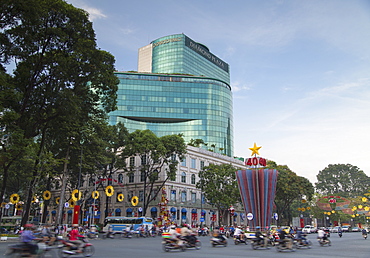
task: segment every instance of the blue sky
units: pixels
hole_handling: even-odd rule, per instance
[[[99,47],[113,54],[116,59],[116,69],[120,71],[137,70],[137,58],[138,48],[147,45],[153,40],[168,35],[182,33],[207,46],[212,53],[229,63],[231,72],[231,84],[234,101],[234,156],[249,157],[254,143],[262,147],[259,151],[261,156],[283,165],[287,165],[300,176],[304,176],[314,183],[318,173],[330,164],[350,164],[358,167],[370,177],[370,0],[312,0],[308,1],[292,0],[288,1],[226,0],[161,0],[155,1],[147,0],[124,1],[120,0],[68,0],[72,5],[87,10],[93,23]]]

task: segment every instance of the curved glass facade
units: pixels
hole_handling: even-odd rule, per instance
[[[130,132],[138,129],[143,130],[148,129],[154,132],[158,137],[162,136],[182,133],[186,142],[190,142],[191,139],[201,139],[208,144],[207,149],[211,149],[216,152],[231,156],[233,155],[233,124],[232,93],[229,85],[220,80],[210,78],[187,76],[117,72],[116,74],[120,81],[117,102],[118,110],[110,113],[110,123],[115,124],[118,122],[122,122]]]
[[[196,42],[183,34],[177,34],[160,38],[151,42],[152,50],[151,54],[153,59],[149,60],[145,62],[151,62],[151,73],[188,74],[213,78],[221,80],[230,85],[229,65],[225,62],[210,52],[208,48],[203,45]]]
[[[130,72],[116,72],[120,81],[117,102],[118,110],[110,113],[110,123],[123,122],[127,129],[131,132],[138,129],[143,130],[148,129],[152,131],[158,136],[162,136],[182,133],[187,144],[192,139],[201,139],[209,145],[201,147],[233,157],[233,122],[232,95],[230,86],[229,65],[209,51],[207,47],[194,41],[182,33],[154,39],[150,44],[139,49],[138,68],[138,73]]]

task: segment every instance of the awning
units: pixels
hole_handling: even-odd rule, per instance
[[[176,212],[176,208],[172,207],[170,210],[170,212]]]
[[[186,208],[182,208],[181,212],[183,213],[187,213],[187,209]]]
[[[150,211],[153,212],[157,212],[157,208],[156,207],[152,207]]]
[[[133,211],[132,208],[128,208],[127,207],[126,212],[129,213]]]
[[[72,214],[74,212],[72,210],[68,210],[67,212],[68,214]]]
[[[114,211],[117,212],[121,212],[121,210],[122,209],[118,208]]]
[[[197,210],[196,209],[192,209],[191,213],[197,213]]]
[[[55,214],[56,214],[56,211],[54,210],[50,213]]]

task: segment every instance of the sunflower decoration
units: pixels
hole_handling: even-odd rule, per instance
[[[105,192],[108,197],[110,197],[114,194],[114,190],[113,186],[110,185],[105,188]]]
[[[20,200],[20,196],[17,194],[12,194],[10,197],[10,202],[13,204],[15,204],[19,202]]]
[[[15,206],[15,208],[19,210],[22,209],[22,204],[21,203],[17,203]]]
[[[133,196],[131,200],[131,204],[134,206],[137,206],[139,202],[139,200],[137,196]]]
[[[48,190],[47,190],[43,192],[43,199],[45,200],[49,200],[51,197],[51,192]]]
[[[81,191],[80,191],[76,189],[72,191],[71,198],[76,202],[82,198],[82,194]]]
[[[69,201],[69,207],[72,208],[75,206],[76,202],[75,200],[71,199]]]
[[[119,195],[118,193],[117,199],[120,203],[121,202],[124,200],[124,196],[121,192]]]
[[[59,204],[60,200],[60,197],[57,197],[55,200],[56,204]]]
[[[92,198],[94,199],[98,199],[100,194],[99,193],[98,191],[93,191],[92,194]]]

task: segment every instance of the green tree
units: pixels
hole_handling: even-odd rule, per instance
[[[335,195],[339,195],[343,197],[355,197],[359,195],[362,195],[368,190],[370,182],[370,178],[361,170],[357,167],[349,164],[330,164],[330,165],[318,173],[317,178],[316,188],[318,192],[324,195],[332,194]]]
[[[129,135],[127,142],[122,151],[122,157],[138,156],[141,158],[140,173],[141,182],[143,183],[143,214],[146,214],[147,209],[151,201],[155,200],[168,179],[175,180],[176,173],[179,160],[183,160],[183,156],[186,152],[186,145],[183,138],[178,135],[170,135],[158,137],[150,130],[136,130]],[[135,169],[134,167],[129,167],[128,173],[134,173]]]
[[[309,202],[314,194],[314,188],[311,182],[307,179],[303,177],[298,176],[285,165],[278,165],[273,161],[267,161],[267,165],[266,168],[278,170],[278,176],[276,189],[275,204],[277,212],[279,216],[279,221],[281,225],[290,225],[292,218],[292,206],[295,201],[300,201],[304,195]]]
[[[69,150],[70,142],[73,137],[79,138],[79,127],[91,119],[100,118],[116,108],[116,95],[118,80],[114,74],[114,59],[112,55],[97,48],[95,34],[86,12],[60,0],[3,0],[0,4],[1,19],[0,28],[0,58],[1,64],[13,63],[15,67],[14,72],[7,77],[8,92],[14,94],[9,97],[18,101],[8,102],[3,107],[5,111],[14,112],[17,116],[12,122],[20,138],[29,139],[37,139],[39,146],[32,171],[32,177],[27,195],[26,206],[22,223],[27,220],[34,189],[39,173],[39,168],[47,139],[46,135],[56,121],[60,120],[64,122],[64,143],[58,146],[65,146],[65,165],[69,157]],[[15,136],[14,132],[9,132],[11,137]],[[7,175],[7,170],[1,172]],[[11,124],[7,121],[6,127]]]
[[[207,201],[217,208],[219,214],[224,218],[229,206],[240,202],[240,195],[238,186],[236,178],[236,173],[237,169],[230,164],[223,164],[219,165],[211,164],[199,172],[199,177],[200,179],[196,185],[197,188],[201,189],[203,194]]]

